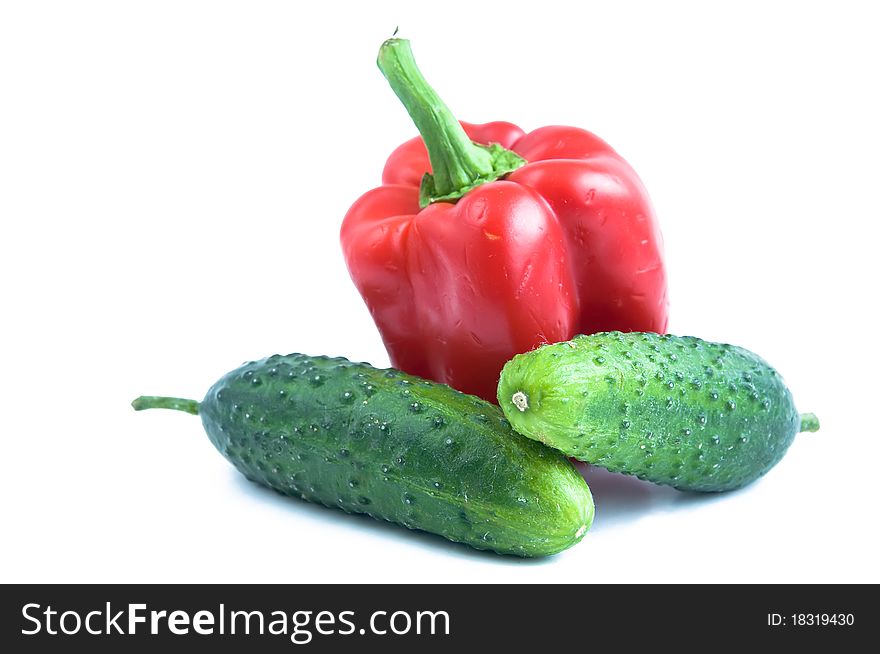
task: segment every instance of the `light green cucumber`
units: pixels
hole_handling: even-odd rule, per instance
[[[248,479],[301,499],[431,532],[476,548],[529,557],[554,554],[578,542],[591,525],[594,510],[591,495],[585,481],[563,455],[515,433],[497,406],[447,387],[393,370],[382,370],[343,359],[290,354],[248,363],[217,381],[201,402],[161,397],[140,397],[133,403],[135,408],[168,408],[199,414],[212,444]]]
[[[697,338],[643,333],[610,332],[576,337],[570,341],[549,345],[513,358],[502,370],[498,393],[499,404],[516,431],[591,464],[684,490],[723,491],[738,488],[762,476],[780,460],[799,431],[817,431],[819,422],[813,414],[798,414],[790,393],[779,374],[757,355],[740,347],[703,341]]]

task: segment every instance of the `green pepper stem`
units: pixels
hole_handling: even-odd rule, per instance
[[[816,415],[812,413],[805,413],[800,415],[800,432],[815,432],[819,430],[820,424]]]
[[[132,407],[137,411],[156,408],[168,409],[182,411],[195,415],[199,415],[199,402],[194,400],[171,397],[151,396],[140,396],[131,403]]]
[[[416,125],[426,145],[433,173],[424,175],[420,192],[420,203],[423,207],[438,201],[454,201],[478,185],[498,179],[527,163],[521,157],[497,144],[482,146],[471,141],[451,111],[424,78],[417,66],[408,40],[392,38],[384,42],[380,49],[377,64]]]

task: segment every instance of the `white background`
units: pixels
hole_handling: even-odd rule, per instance
[[[0,10],[0,283],[2,305],[0,581],[483,582],[493,581],[878,582],[877,274],[880,172],[877,25],[866,2],[608,3],[386,2],[8,2]],[[528,129],[551,123],[582,125],[605,139],[636,167],[651,194],[665,234],[672,302],[670,332],[741,344],[763,355],[784,374],[800,407],[821,417],[821,432],[800,435],[782,463],[749,489],[721,496],[695,497],[600,471],[587,471],[598,509],[593,529],[579,545],[545,561],[524,561],[482,553],[423,534],[283,498],[247,482],[212,448],[196,418],[175,412],[134,413],[128,402],[141,393],[200,398],[211,383],[243,361],[279,352],[342,355],[384,366],[389,362],[373,325],[345,270],[338,243],[339,222],[352,201],[378,183],[384,158],[415,129],[373,62],[379,45],[398,26],[412,43],[422,70],[460,118],[471,121],[510,120]]]

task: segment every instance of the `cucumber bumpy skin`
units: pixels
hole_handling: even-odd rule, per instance
[[[516,431],[591,464],[683,490],[724,491],[739,488],[762,476],[782,458],[798,431],[817,431],[819,422],[813,414],[798,414],[791,395],[779,374],[756,354],[735,346],[707,342],[697,338],[645,333],[606,332],[572,339],[518,355],[505,365],[500,380],[497,400]]]
[[[246,478],[295,497],[419,529],[482,549],[528,557],[554,554],[580,541],[592,523],[594,509],[591,494],[582,477],[561,454],[515,433],[496,406],[456,390],[391,369],[382,370],[343,359],[290,354],[248,363],[223,377],[208,392],[202,403],[175,398],[143,397],[133,401],[134,408],[170,408],[199,414],[211,442]]]

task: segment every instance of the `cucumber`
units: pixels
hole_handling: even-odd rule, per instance
[[[740,347],[703,341],[699,338],[641,333],[606,332],[572,339],[516,356],[503,367],[498,390],[499,404],[515,430],[580,460],[614,471],[684,490],[723,491],[739,488],[763,475],[780,460],[799,431],[817,431],[819,422],[813,414],[799,415],[782,377],[759,356]]]
[[[422,530],[480,549],[528,557],[554,554],[580,541],[592,523],[594,508],[589,488],[570,462],[559,453],[515,433],[496,406],[443,385],[392,370],[381,370],[345,359],[293,354],[250,362],[217,381],[201,403],[176,398],[142,397],[133,402],[134,409],[170,408],[199,414],[211,442],[247,478],[290,496]]]

